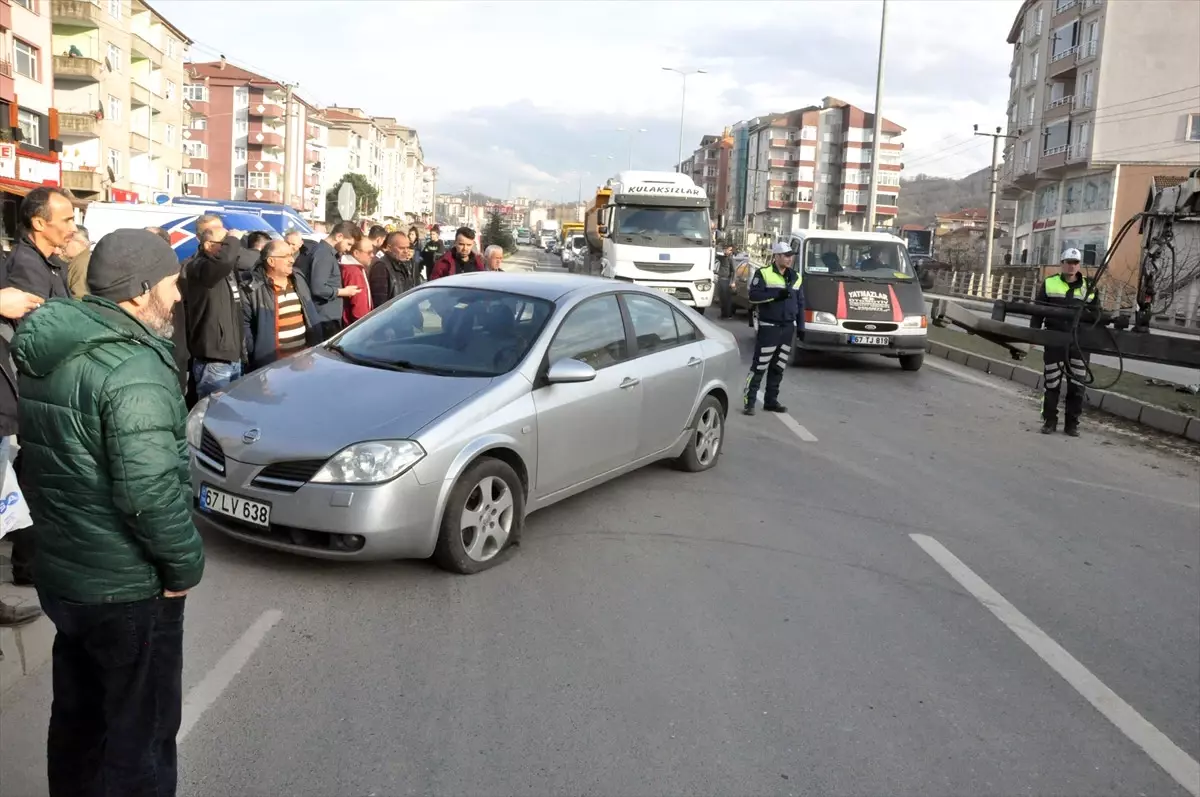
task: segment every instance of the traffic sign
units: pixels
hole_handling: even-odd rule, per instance
[[[337,209],[339,214],[343,220],[352,220],[355,214],[356,204],[356,193],[350,182],[343,182],[338,192],[337,201]]]

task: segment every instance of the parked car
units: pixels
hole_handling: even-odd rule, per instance
[[[684,471],[699,472],[716,466],[723,448],[726,417],[742,370],[734,336],[653,289],[581,276],[490,272],[458,275],[425,284],[389,302],[323,344],[242,378],[226,391],[200,401],[187,418],[196,523],[248,542],[312,557],[335,559],[434,558],[442,568],[471,574],[491,566],[521,535],[526,515],[657,460],[672,460]]]

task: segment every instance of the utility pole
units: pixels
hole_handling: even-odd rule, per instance
[[[1002,133],[1002,128],[997,126],[994,133],[980,133],[977,124],[973,126],[975,136],[988,136],[993,138],[993,149],[990,176],[990,185],[988,215],[986,231],[986,245],[983,283],[984,287],[984,298],[991,298],[991,274],[994,244],[994,231],[997,199],[998,167],[999,152],[1001,139],[1015,138]]]
[[[865,231],[874,231],[876,217],[880,142],[882,130],[882,99],[884,76],[887,6],[887,0],[882,0],[878,60],[872,148],[872,157],[869,186],[869,198],[864,226]]]
[[[282,193],[283,204],[291,206],[292,192],[294,186],[293,161],[291,154],[291,150],[295,142],[292,131],[293,103],[293,93],[295,84],[283,84],[286,92],[285,113],[285,123],[283,157],[283,173],[284,189]],[[304,138],[301,138],[302,148],[304,145]],[[301,163],[305,162],[301,156]]]
[[[432,167],[432,196],[431,201],[430,228],[438,223],[436,215],[437,211],[437,194],[436,190],[437,180],[437,167]]]

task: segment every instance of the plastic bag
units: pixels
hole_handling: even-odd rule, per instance
[[[4,537],[8,532],[32,526],[32,520],[29,509],[19,485],[12,464],[17,448],[11,437],[0,443],[0,538]]]

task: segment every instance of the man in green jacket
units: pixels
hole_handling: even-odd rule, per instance
[[[106,234],[93,252],[88,271],[89,294],[82,301],[55,299],[25,318],[11,346],[19,374],[19,416],[25,457],[26,496],[39,533],[33,576],[43,608],[58,629],[53,648],[53,695],[47,750],[50,797],[96,793],[161,797],[176,794],[175,738],[180,724],[184,595],[201,580],[204,562],[202,543],[192,522],[185,433],[186,413],[176,374],[171,342],[172,308],[178,300],[179,264],[170,246],[152,232],[126,229]]]

